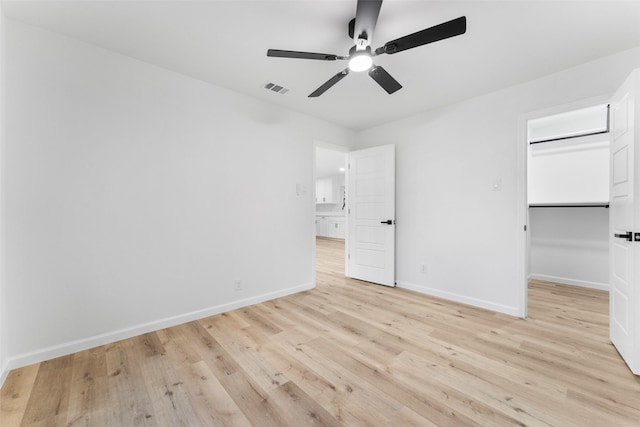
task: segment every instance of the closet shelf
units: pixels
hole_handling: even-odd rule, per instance
[[[529,204],[529,208],[558,208],[579,207],[596,207],[609,208],[609,202],[594,202],[592,203],[537,203]]]

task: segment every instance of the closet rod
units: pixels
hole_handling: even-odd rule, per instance
[[[562,137],[553,138],[533,141],[530,141],[529,144],[531,145],[550,142],[570,139],[583,137],[588,136],[604,134],[609,133],[610,129],[610,106],[608,103],[607,108],[606,129],[602,131],[584,133]]]
[[[529,208],[557,208],[578,207],[596,207],[609,208],[609,203],[595,203],[591,204],[529,204]]]

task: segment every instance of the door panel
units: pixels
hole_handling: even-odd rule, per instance
[[[624,146],[617,151],[613,153],[614,172],[613,177],[613,184],[620,184],[628,181],[628,150],[626,146]]]
[[[395,146],[389,145],[369,149],[354,151],[349,154],[348,190],[347,199],[348,205],[347,276],[389,286],[395,286]],[[391,224],[382,223],[391,219]]]
[[[640,72],[636,70],[617,91],[611,103],[611,168],[610,191],[611,198],[610,231],[610,339],[634,374],[640,374],[640,254],[639,243],[615,236],[635,231],[640,231],[640,175],[638,171],[640,164],[638,157],[639,152],[637,146],[638,132],[637,128],[638,118],[635,106],[638,98]]]
[[[385,216],[385,208],[384,203],[361,203],[363,202],[357,204],[357,208],[355,215],[356,219],[364,220],[381,218]]]

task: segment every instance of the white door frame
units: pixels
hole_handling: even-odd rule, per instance
[[[523,233],[518,233],[517,246],[519,252],[517,270],[520,278],[518,315],[525,319],[528,314],[528,292],[530,245],[530,228],[527,189],[528,174],[528,149],[527,126],[528,121],[543,117],[608,103],[611,96],[598,96],[574,102],[531,112],[520,116],[518,120],[517,168],[518,172],[517,178],[518,198],[518,205],[517,214],[522,221]],[[526,232],[523,231],[526,224]]]
[[[322,148],[345,153],[345,190],[348,195],[348,174],[346,173],[347,161],[347,156],[351,149],[344,146],[333,144],[318,140],[313,140],[312,169],[312,185],[310,191],[311,196],[310,201],[312,208],[311,225],[312,223],[312,258],[311,262],[312,278],[312,283],[315,288],[316,284],[316,232],[315,219],[316,215],[315,190],[316,164],[316,148]],[[345,215],[345,230],[348,230],[348,215]],[[346,261],[346,255],[347,251],[345,249],[345,275],[348,267]],[[345,248],[347,247],[348,239],[347,233],[345,233]]]

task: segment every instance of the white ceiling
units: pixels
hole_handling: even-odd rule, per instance
[[[347,35],[347,22],[355,16],[356,0],[222,1],[1,1],[7,17],[42,27],[257,98],[358,130],[523,82],[640,45],[640,1],[423,1],[387,0],[383,3],[373,42],[374,49],[388,41],[463,15],[467,17],[467,34],[392,55],[382,55],[374,59],[405,87],[393,95],[388,95],[365,73],[352,73],[319,98],[307,98],[308,94],[346,66],[344,61],[317,61],[266,57],[267,48],[296,50],[345,55],[353,44]],[[263,84],[273,82],[291,89],[283,95],[265,90]]]

